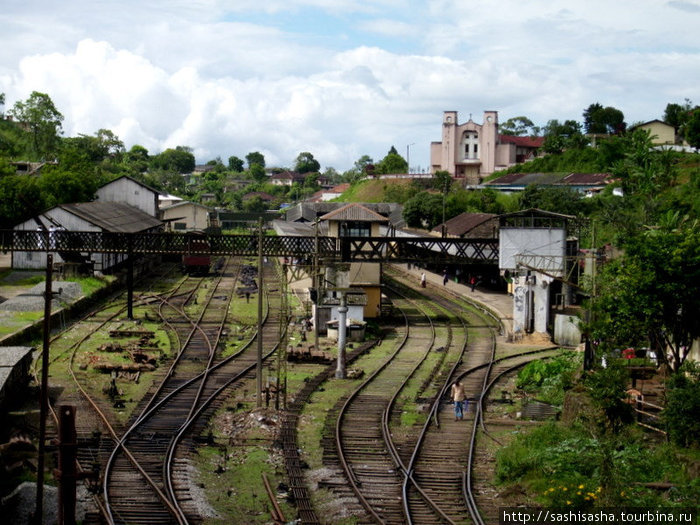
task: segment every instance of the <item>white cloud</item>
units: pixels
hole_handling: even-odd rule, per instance
[[[193,146],[199,162],[260,150],[271,164],[291,165],[299,151],[311,151],[321,164],[347,170],[362,153],[380,159],[393,143],[402,154],[410,143],[412,163],[427,167],[430,141],[439,139],[442,111],[450,109],[478,119],[486,108],[498,110],[502,119],[524,114],[540,125],[552,118],[581,120],[582,109],[596,101],[622,109],[629,122],[660,117],[667,102],[700,101],[700,48],[696,36],[700,13],[700,4],[697,0],[553,2],[432,0],[407,4],[394,0],[279,0],[227,3],[214,0],[99,3],[78,1],[58,4],[44,0],[11,1],[0,14],[0,49],[0,91],[6,93],[8,107],[35,90],[48,93],[65,117],[65,134],[92,133],[101,128],[113,129],[127,145],[142,144],[152,152],[179,145]],[[303,25],[310,10],[328,15],[321,19],[337,26],[319,28]]]

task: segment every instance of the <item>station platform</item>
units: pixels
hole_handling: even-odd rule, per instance
[[[477,286],[472,293],[470,285],[458,283],[451,279],[443,286],[443,275],[431,272],[425,269],[411,265],[410,270],[407,264],[392,264],[393,267],[398,269],[403,272],[414,277],[417,284],[419,284],[421,275],[425,271],[427,283],[439,287],[443,287],[458,295],[463,296],[468,299],[479,303],[492,312],[500,321],[503,327],[503,335],[507,337],[513,333],[513,297],[506,293],[501,293],[483,289]]]

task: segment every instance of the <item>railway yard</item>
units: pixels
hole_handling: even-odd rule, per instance
[[[273,259],[264,266],[262,302],[258,303],[256,261],[231,257],[214,275],[183,277],[176,266],[164,264],[135,285],[133,320],[126,316],[126,298],[118,292],[51,335],[49,375],[51,410],[48,422],[47,455],[56,455],[60,407],[74,407],[80,482],[78,520],[87,523],[495,523],[499,506],[518,503],[517,497],[501,495],[493,485],[493,445],[509,435],[492,429],[537,423],[517,420],[513,372],[529,361],[551,357],[559,351],[550,344],[508,343],[504,336],[500,318],[482,304],[434,281],[420,289],[416,276],[400,266],[385,266],[382,291],[391,301],[391,311],[369,326],[364,341],[347,345],[347,378],[337,380],[335,343],[322,337],[320,348],[312,348],[305,326],[309,306],[288,288],[280,265]],[[463,421],[455,419],[448,388],[457,378],[464,383],[468,405]],[[36,429],[34,419],[19,416],[12,421],[14,435],[31,435]],[[256,368],[259,351],[262,359],[261,397],[257,399]],[[31,373],[39,378],[42,359],[35,354]],[[257,331],[259,303],[262,308],[261,333]]]

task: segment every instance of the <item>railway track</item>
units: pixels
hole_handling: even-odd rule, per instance
[[[336,448],[339,462],[346,475],[350,487],[367,514],[368,521],[383,523],[405,523],[401,482],[405,475],[405,467],[400,448],[404,446],[406,437],[401,438],[402,443],[395,443],[392,437],[392,429],[400,428],[400,412],[408,401],[409,392],[422,392],[426,385],[411,384],[420,381],[416,376],[419,370],[433,369],[435,365],[427,360],[433,350],[439,347],[444,351],[449,345],[452,330],[441,321],[439,330],[429,313],[414,301],[397,291],[393,291],[394,305],[401,313],[403,321],[393,353],[346,399],[339,411],[336,423]]]
[[[170,320],[173,325],[192,325],[192,332],[180,333],[183,349],[168,375],[167,379],[114,449],[105,473],[104,494],[111,520],[115,523],[182,523],[195,522],[200,519],[195,508],[187,504],[190,483],[186,473],[185,462],[177,457],[193,448],[193,440],[208,417],[217,407],[217,398],[234,384],[252,376],[257,359],[253,337],[237,354],[223,359],[218,358],[216,352],[228,313],[228,305],[236,280],[224,271],[224,276],[208,296],[209,304],[198,321]],[[273,353],[279,338],[277,330],[263,330],[263,347],[267,344],[266,357]],[[276,328],[280,313],[278,307],[273,316],[268,315],[266,323]],[[271,270],[268,279],[275,273]]]
[[[406,298],[394,299],[394,305],[404,312],[403,336],[392,356],[346,399],[337,417],[336,430],[336,448],[349,485],[365,512],[360,522],[385,523],[480,523],[482,513],[491,514],[484,498],[474,498],[470,471],[482,409],[482,402],[490,386],[489,378],[540,356],[534,353],[496,358],[496,336],[500,327],[497,320],[483,311],[465,307],[465,303],[430,287],[420,292],[428,297],[430,306],[425,306],[420,315],[426,319],[438,319],[443,333],[436,345],[436,323],[429,321],[417,322],[417,301],[407,302]],[[439,347],[446,358],[429,372],[433,384],[419,388],[423,400],[431,399],[429,413],[421,430],[407,430],[401,424],[401,414],[408,404],[418,402],[418,393],[412,399],[406,395],[411,378],[426,360],[405,357],[418,350],[404,352],[407,345],[428,353]],[[456,421],[447,391],[457,377],[464,384],[471,407],[464,420]],[[416,334],[424,329],[421,325],[430,326],[430,336]],[[415,339],[409,343],[411,330]],[[342,498],[342,490],[336,490]]]
[[[59,404],[74,407],[76,415],[75,424],[77,449],[76,453],[78,473],[85,478],[89,490],[96,492],[100,472],[115,442],[118,424],[109,415],[112,411],[111,401],[104,397],[97,397],[88,393],[85,384],[85,372],[76,367],[76,359],[83,347],[97,334],[104,331],[109,323],[113,323],[126,312],[125,293],[114,294],[108,303],[88,313],[52,337],[50,342],[54,345],[59,338],[76,339],[63,350],[57,351],[52,348],[49,362],[52,367],[65,367],[72,380],[72,384],[62,385]],[[153,292],[150,287],[173,273],[173,268],[166,265],[163,272],[139,279],[136,283],[145,285],[145,289],[135,295],[135,304],[143,304],[153,300]],[[49,445],[48,452],[53,451],[53,445],[58,443],[58,415],[56,406],[50,404],[46,438]],[[94,502],[98,513],[89,512],[85,518],[83,523],[100,523],[107,512],[100,498],[95,497]],[[38,383],[41,360],[39,356],[33,363],[32,373]],[[78,326],[89,329],[79,337],[71,335],[73,329]],[[185,280],[177,280],[174,291],[181,290]]]

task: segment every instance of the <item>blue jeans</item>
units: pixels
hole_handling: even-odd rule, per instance
[[[461,401],[454,401],[454,409],[455,417],[461,419],[463,416],[463,410],[462,412],[463,402]]]

